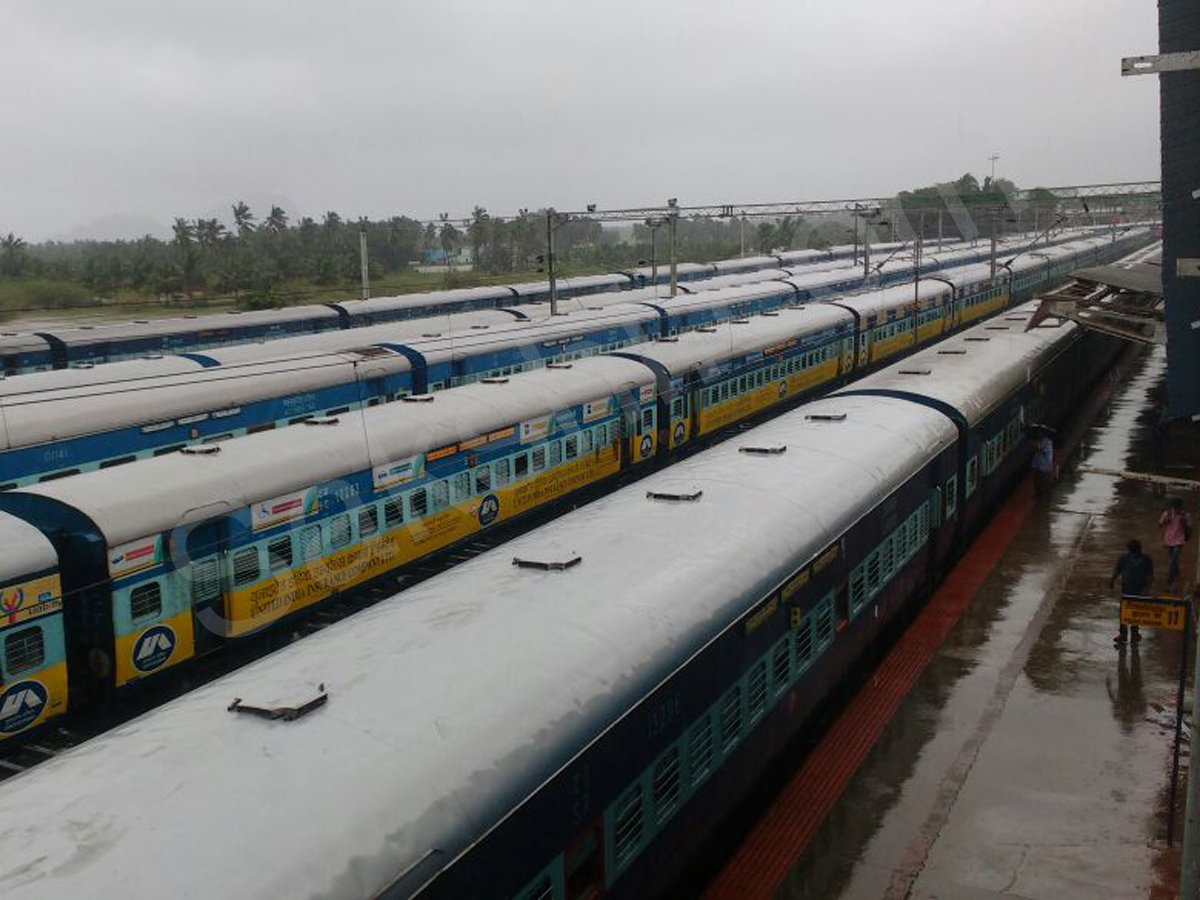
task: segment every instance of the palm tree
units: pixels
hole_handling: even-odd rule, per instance
[[[187,219],[177,217],[174,221],[172,228],[174,235],[174,242],[182,251],[190,248],[196,233],[195,228]]]
[[[239,237],[244,238],[255,229],[253,224],[255,217],[246,203],[240,200],[231,207]]]
[[[476,205],[472,214],[472,220],[467,229],[468,237],[470,243],[472,263],[475,267],[479,267],[481,250],[486,242],[490,218],[485,208]]]
[[[195,230],[197,241],[203,249],[210,250],[218,246],[227,235],[227,231],[224,225],[216,218],[197,220]]]
[[[461,235],[454,225],[447,221],[442,226],[439,233],[441,245],[443,252],[444,263],[449,267],[451,252],[455,250],[458,245]]]
[[[24,269],[26,258],[25,254],[26,242],[10,232],[4,237],[0,239],[0,274],[15,277],[20,275]]]
[[[270,212],[264,223],[264,227],[268,230],[277,234],[286,230],[288,225],[288,216],[282,208],[276,205],[272,205]]]

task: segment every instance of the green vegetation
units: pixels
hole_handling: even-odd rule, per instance
[[[359,230],[366,227],[372,296],[543,278],[544,211],[530,212],[509,220],[495,219],[478,206],[464,229],[450,222],[424,223],[399,215],[383,221],[353,222],[330,210],[318,221],[305,216],[294,223],[284,209],[274,205],[260,220],[244,201],[230,205],[232,228],[215,219],[175,218],[169,242],[149,236],[130,241],[83,241],[30,245],[14,234],[0,235],[0,318],[57,309],[103,306],[175,309],[235,305],[249,310],[359,296]],[[850,242],[855,234],[851,220],[821,219],[812,222],[790,216],[775,220],[680,219],[677,225],[677,257],[680,263],[734,257],[742,251],[756,253]],[[598,221],[582,218],[566,222],[555,233],[557,270],[564,276],[623,270],[655,262],[665,268],[668,254],[666,229],[638,223],[623,231],[602,228]],[[886,206],[874,227],[875,241],[910,236],[919,219],[917,208],[938,204],[945,210],[945,195],[958,195],[970,219],[970,207],[998,201],[1015,186],[1005,181],[979,183],[969,174],[951,183],[903,192]],[[966,218],[952,214],[944,217],[945,237],[958,237]],[[936,234],[936,209],[925,214],[925,235]],[[417,271],[421,264],[443,268],[434,272]],[[989,223],[980,221],[975,226],[986,235]],[[1020,214],[1033,217],[1033,205]]]

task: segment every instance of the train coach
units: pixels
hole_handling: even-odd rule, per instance
[[[528,303],[545,302],[550,296],[547,282],[469,288],[290,307],[278,310],[211,314],[107,324],[67,326],[32,333],[0,332],[0,376],[103,363],[167,353],[187,353],[235,344],[266,341],[390,322],[475,313]],[[851,247],[841,247],[826,251],[801,251],[775,256],[680,266],[676,277],[684,284],[718,275],[727,277],[790,264],[800,273],[805,265],[818,261],[843,260],[851,255]],[[648,270],[558,279],[558,295],[564,298],[611,294],[669,280],[665,269],[655,273]],[[848,289],[845,284],[832,289]]]
[[[1028,462],[1024,425],[1059,423],[1111,361],[1117,344],[1069,325],[1023,330],[1032,309],[1025,306],[1002,333],[980,325],[846,390],[812,403],[587,506],[216,682],[9,781],[0,827],[6,851],[0,875],[12,900],[150,894],[167,882],[186,895],[260,900],[277,897],[568,900],[667,896],[710,835],[897,618],[920,599]]]
[[[0,376],[111,362],[156,354],[193,352],[233,344],[263,341],[388,322],[469,313],[549,300],[549,285],[545,281],[380,297],[365,301],[344,301],[302,305],[267,311],[217,313],[106,324],[66,326],[29,333],[0,332]],[[559,278],[556,292],[563,298],[626,290],[668,280],[667,270],[652,274],[649,269],[603,275]],[[678,278],[684,283],[714,276],[782,265],[782,257],[774,256],[709,264],[685,264],[679,267]],[[792,263],[800,267],[811,260],[825,261],[850,255],[849,247],[822,251],[807,251]]]
[[[408,396],[398,405],[308,416],[304,433],[269,431],[218,444],[195,442],[160,458],[0,495],[0,505],[54,537],[68,572],[75,610],[91,609],[86,617],[59,621],[63,643],[73,648],[72,685],[79,700],[157,676],[173,666],[334,596],[352,586],[477,536],[479,531],[597,484],[619,472],[664,461],[705,437],[878,368],[896,356],[956,329],[969,312],[950,285],[930,279],[915,290],[905,286],[825,304],[806,304],[617,350],[607,356],[557,364],[513,378],[495,377],[448,392]],[[374,534],[393,535],[394,549],[363,563],[366,543]],[[262,509],[287,511],[281,520],[256,518]],[[1006,316],[985,327],[998,333],[1010,329]],[[638,398],[611,390],[624,379]],[[337,578],[314,579],[313,571],[343,573]],[[980,304],[1001,302],[983,292]],[[165,652],[148,655],[149,641]]]
[[[419,393],[512,374],[765,313],[810,300],[811,292],[798,278],[701,292],[668,300],[645,298],[640,290],[627,295],[637,303],[584,308],[550,319],[533,318],[520,310],[491,310],[440,319],[434,332],[423,322],[399,323],[181,355],[31,375],[0,382],[0,489],[53,479],[171,451],[191,441],[221,441],[228,437],[285,426],[313,415],[339,413]],[[952,288],[958,312],[923,310],[914,336],[917,344],[1031,294],[1073,267],[1110,259],[1136,246],[1139,238],[1132,235],[1115,243],[1105,240],[1080,241],[1026,255],[999,267],[997,279],[984,264],[939,272],[924,281]],[[910,325],[902,289],[874,292],[893,303],[878,322],[858,323],[874,330],[859,341],[865,365],[883,358],[886,341],[908,346]]]
[[[57,553],[47,537],[28,523],[14,517],[0,514],[0,609],[0,738],[34,728],[67,712],[68,677],[64,643],[62,592]]]

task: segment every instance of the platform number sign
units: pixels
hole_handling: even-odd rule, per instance
[[[1126,625],[1176,631],[1183,631],[1187,620],[1187,610],[1184,602],[1172,599],[1144,598],[1132,598],[1126,597],[1121,599],[1120,618],[1122,623]]]

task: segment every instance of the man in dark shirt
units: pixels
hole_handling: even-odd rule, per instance
[[[1135,539],[1128,542],[1126,551],[1117,559],[1110,581],[1110,590],[1114,585],[1120,577],[1122,597],[1141,597],[1150,596],[1153,579],[1153,563],[1150,557],[1143,553],[1140,542]],[[1114,638],[1114,644],[1120,646],[1126,644],[1127,634],[1127,626],[1122,622],[1119,627],[1118,635]],[[1140,639],[1139,626],[1133,625],[1131,639],[1136,644]]]

